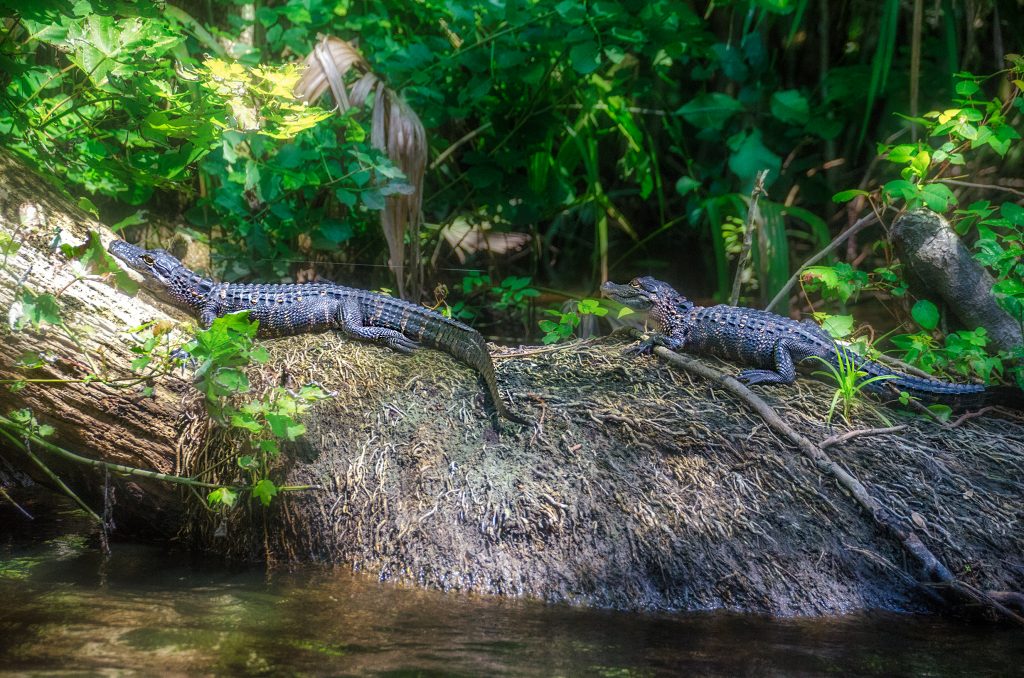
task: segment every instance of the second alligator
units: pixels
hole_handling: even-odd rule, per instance
[[[839,345],[819,326],[812,321],[797,321],[764,311],[725,305],[706,307],[698,306],[667,284],[650,277],[639,277],[624,286],[607,281],[601,288],[604,295],[633,309],[649,312],[649,318],[663,331],[639,344],[637,352],[650,351],[656,344],[699,355],[709,355],[743,363],[754,368],[741,371],[737,378],[749,384],[790,384],[795,380],[797,363],[810,358],[817,358],[840,370],[840,355],[862,374],[861,382],[865,390],[880,396],[894,396],[903,391],[923,403],[942,403],[958,409],[988,404],[1003,404],[1021,408],[1024,397],[1020,389],[1009,387],[986,387],[980,384],[960,384],[916,377],[892,370],[879,363],[848,351]]]

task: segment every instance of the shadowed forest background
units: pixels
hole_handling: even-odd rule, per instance
[[[726,302],[738,267],[743,284],[739,303],[764,308],[808,258],[865,216],[873,222],[806,271],[772,306],[778,313],[816,317],[836,336],[856,339],[866,351],[883,333],[901,358],[928,371],[1009,382],[1022,350],[993,350],[983,329],[956,326],[936,299],[909,289],[885,233],[898,211],[923,205],[946,214],[996,280],[995,294],[1013,318],[1024,318],[1021,249],[1021,49],[1024,4],[1016,0],[672,2],[363,2],[304,0],[281,2],[187,2],[159,5],[89,1],[6,2],[0,45],[0,131],[4,147],[26,158],[93,214],[131,240],[196,252],[188,262],[222,279],[272,282],[323,278],[411,297],[471,324],[496,342],[551,342],[596,331],[595,317],[618,320],[593,298],[601,282],[648,274],[666,279],[697,300]],[[754,216],[751,261],[739,262],[751,190],[761,170],[769,172]]]

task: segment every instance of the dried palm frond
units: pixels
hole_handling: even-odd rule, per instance
[[[381,214],[381,225],[389,250],[389,265],[396,278],[399,296],[418,298],[421,283],[418,247],[421,220],[422,190],[428,149],[424,127],[415,112],[378,76],[371,71],[368,63],[353,45],[336,37],[324,36],[306,59],[308,68],[294,90],[297,97],[312,103],[329,89],[340,112],[362,105],[372,96],[371,141],[374,146],[386,152],[392,161],[404,174],[413,191],[408,194],[393,194],[386,197],[385,208]],[[412,245],[412,252],[406,252],[406,234]],[[406,276],[406,261],[412,271]],[[352,85],[346,87],[346,76]]]
[[[505,254],[521,249],[531,238],[530,234],[519,232],[491,232],[492,225],[488,223],[471,223],[463,217],[458,217],[441,229],[441,235],[450,245],[461,263],[465,263],[468,256],[480,251],[487,251],[497,254]]]

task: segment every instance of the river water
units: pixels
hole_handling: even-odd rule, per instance
[[[337,569],[312,566],[289,572],[231,565],[172,552],[157,546],[115,543],[110,558],[104,558],[78,515],[71,512],[31,524],[5,509],[0,517],[0,673],[182,675],[294,675],[481,676],[504,675],[569,676],[751,675],[1000,676],[1024,673],[1024,634],[1018,631],[962,624],[949,620],[889,614],[861,615],[821,620],[778,620],[727,613],[677,614],[638,614],[417,590]]]

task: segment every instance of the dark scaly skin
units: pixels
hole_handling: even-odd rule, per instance
[[[1024,400],[1019,389],[1003,387],[989,388],[979,384],[957,384],[934,379],[925,379],[892,370],[876,362],[848,351],[838,345],[821,327],[809,320],[800,322],[765,311],[725,305],[698,307],[669,285],[650,277],[641,277],[624,286],[607,281],[601,288],[604,295],[635,310],[648,311],[649,317],[663,332],[644,341],[634,350],[639,353],[648,352],[657,344],[688,353],[713,356],[751,366],[736,376],[747,384],[791,384],[796,379],[796,364],[815,355],[839,369],[840,352],[865,374],[863,380],[882,375],[889,377],[866,384],[863,389],[876,395],[893,397],[903,390],[923,403],[941,403],[959,409],[990,403],[1020,406]]]
[[[108,248],[111,254],[142,274],[160,291],[198,316],[203,327],[209,327],[215,318],[234,312],[248,310],[251,319],[259,321],[258,337],[275,337],[330,330],[340,331],[350,337],[382,344],[403,353],[410,353],[423,343],[446,352],[477,370],[484,379],[498,414],[507,419],[524,424],[530,422],[508,410],[500,395],[494,367],[483,336],[471,327],[410,302],[367,291],[329,283],[283,284],[244,284],[218,283],[192,272],[173,256],[162,250],[147,250],[123,241],[112,241]]]

